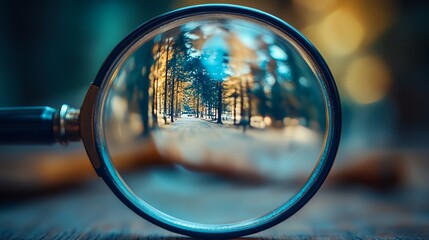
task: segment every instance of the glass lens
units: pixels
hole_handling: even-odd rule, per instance
[[[138,39],[117,62],[114,70],[102,87],[101,119],[99,129],[102,133],[106,160],[115,166],[120,177],[141,204],[153,207],[165,214],[184,221],[206,224],[230,224],[261,217],[279,208],[298,193],[319,161],[327,129],[327,116],[326,101],[320,76],[305,51],[290,37],[272,26],[247,17],[224,14],[206,14],[187,17],[164,25]]]

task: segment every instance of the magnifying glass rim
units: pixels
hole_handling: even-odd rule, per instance
[[[165,229],[184,235],[206,238],[232,238],[255,233],[271,227],[287,219],[306,204],[318,190],[326,178],[334,161],[341,135],[341,110],[339,96],[333,77],[327,65],[318,51],[304,36],[286,22],[265,12],[241,6],[224,4],[210,4],[206,5],[197,5],[176,10],[156,17],[141,25],[121,41],[113,50],[104,62],[93,83],[94,87],[101,88],[92,97],[94,101],[85,101],[83,107],[90,109],[93,123],[88,127],[94,134],[81,135],[88,152],[94,153],[94,147],[97,153],[89,155],[98,174],[121,201],[136,213],[147,220]],[[321,77],[323,89],[326,95],[327,117],[327,133],[323,152],[319,161],[308,180],[298,193],[282,206],[263,217],[233,224],[217,225],[209,225],[193,223],[174,218],[140,201],[122,180],[112,164],[108,153],[100,141],[104,136],[100,136],[101,130],[97,129],[98,124],[103,116],[100,110],[100,103],[104,84],[108,81],[118,62],[130,48],[143,36],[157,28],[181,18],[212,13],[222,13],[246,17],[268,24],[290,37],[307,53]],[[86,102],[92,106],[84,106]]]

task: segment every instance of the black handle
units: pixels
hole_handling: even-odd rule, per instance
[[[57,112],[55,109],[48,107],[22,107],[18,108],[0,108],[0,144],[52,144],[56,142],[53,127],[55,116]]]

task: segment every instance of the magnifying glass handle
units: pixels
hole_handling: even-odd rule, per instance
[[[47,106],[34,107],[0,108],[0,144],[35,144],[50,145],[58,142],[62,144],[65,144],[70,141],[80,141],[79,124],[79,110],[71,108],[67,105],[63,105],[59,111]]]

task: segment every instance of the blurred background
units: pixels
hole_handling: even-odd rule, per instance
[[[387,0],[351,0],[347,1],[333,0],[313,1],[309,0],[237,1],[226,2],[257,8],[272,14],[286,21],[303,33],[320,51],[329,65],[338,85],[343,107],[343,136],[337,161],[329,181],[335,185],[356,185],[382,192],[407,190],[424,192],[426,195],[416,195],[418,199],[427,196],[429,178],[427,172],[429,168],[429,116],[427,95],[429,90],[429,17],[429,4],[423,1]],[[39,1],[24,3],[17,1],[1,1],[0,6],[0,107],[48,105],[57,108],[64,103],[79,107],[90,85],[104,60],[119,41],[140,24],[157,15],[184,6],[214,2],[193,0],[175,1],[140,1]],[[80,144],[72,144],[66,150],[59,147],[32,147],[0,146],[0,185],[2,202],[21,200],[31,192],[37,194],[50,190],[74,185],[95,176]],[[428,220],[429,205],[423,204],[417,211],[426,211],[423,219]]]

